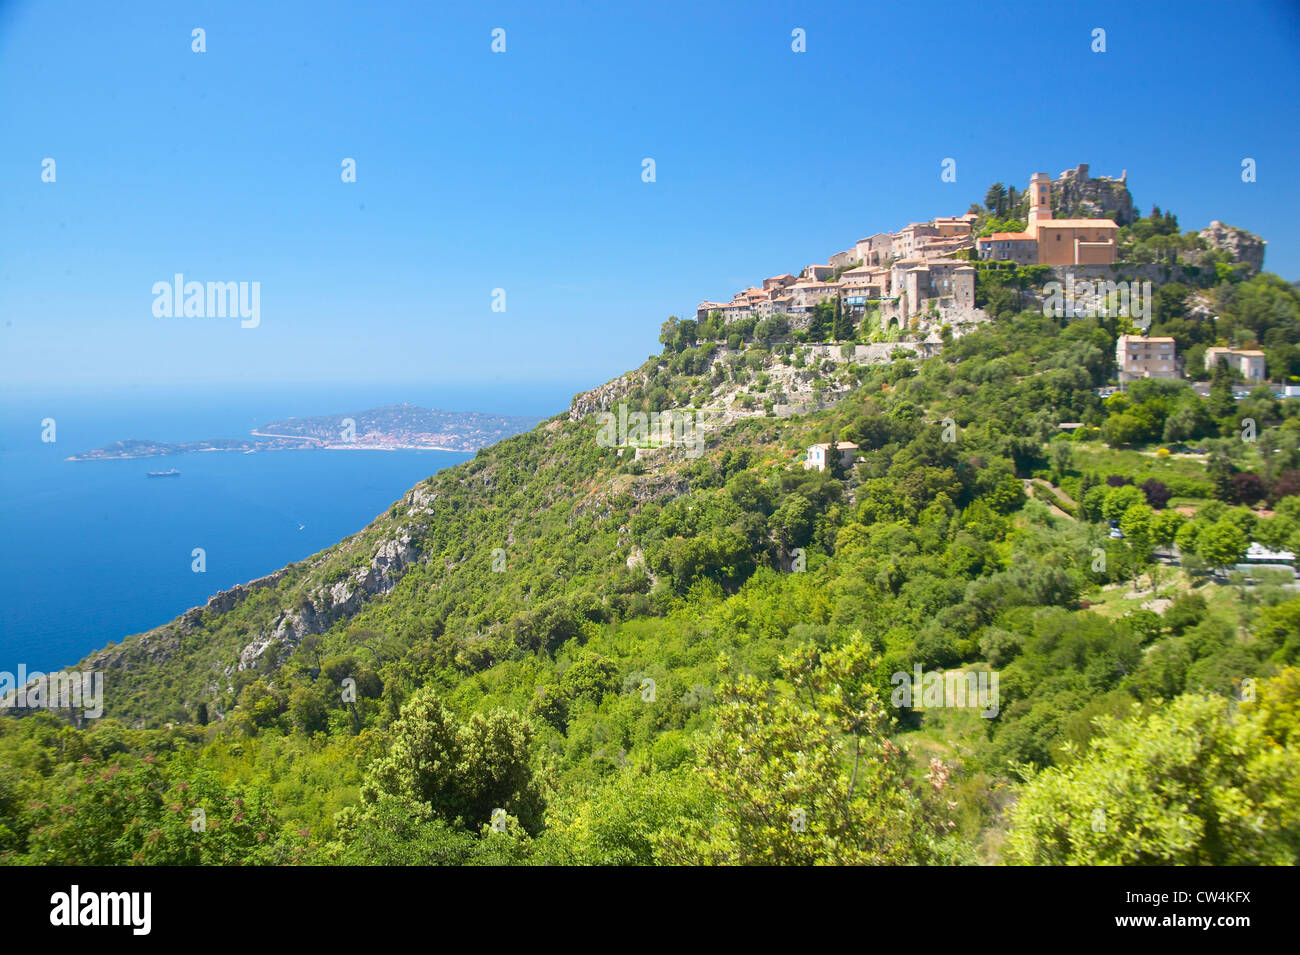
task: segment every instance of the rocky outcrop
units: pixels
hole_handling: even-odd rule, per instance
[[[178,619],[177,624],[182,633],[189,634],[200,624],[205,614],[218,614],[225,613],[233,609],[258,590],[276,586],[291,568],[285,567],[271,574],[217,593],[202,606],[193,608],[187,611]]]
[[[419,552],[408,531],[381,544],[367,566],[359,568],[341,580],[313,591],[296,610],[281,614],[269,632],[262,632],[241,651],[238,666],[241,671],[256,666],[267,649],[276,646],[282,655],[286,655],[306,636],[323,633],[339,620],[356,614],[366,602],[393,589],[407,568],[419,560]]]
[[[1262,270],[1266,242],[1258,236],[1245,230],[1227,225],[1215,219],[1207,228],[1201,230],[1199,234],[1211,249],[1224,252],[1230,255],[1235,262],[1242,262],[1246,264],[1251,274],[1256,274]]]
[[[87,656],[78,667],[84,670],[119,671],[162,664],[180,650],[183,638],[190,635],[201,626],[205,615],[217,615],[231,611],[257,591],[276,586],[294,567],[290,565],[271,574],[217,593],[203,605],[186,611],[170,624],[135,635]]]
[[[1112,217],[1119,226],[1131,225],[1137,217],[1132,197],[1126,185],[1126,170],[1117,180],[1110,177],[1090,177],[1088,164],[1080,164],[1074,169],[1063,172],[1054,182],[1052,188],[1052,200],[1055,214],[1061,217],[1079,216],[1085,218]]]
[[[678,497],[689,490],[689,483],[684,479],[672,474],[648,476],[636,479],[627,488],[628,494],[639,504],[661,499]]]
[[[143,633],[89,655],[77,668],[83,671],[99,671],[120,670],[139,665],[147,666],[161,664],[179,651],[181,645],[179,629],[174,624]]]
[[[634,388],[644,384],[644,375],[632,373],[620,377],[590,391],[578,394],[572,399],[569,415],[570,420],[577,420],[588,415],[609,410],[613,407]]]
[[[415,487],[404,496],[402,503],[414,512],[427,513],[432,513],[432,506],[438,497],[438,493],[425,482]]]

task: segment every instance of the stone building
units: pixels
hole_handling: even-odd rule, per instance
[[[828,264],[812,264],[805,267],[801,276],[801,280],[814,280],[818,281],[827,279],[834,273],[834,268]]]
[[[858,240],[855,246],[858,259],[865,266],[881,266],[894,256],[892,236],[888,233],[878,233],[872,236]]]
[[[1030,203],[1026,231],[1019,233],[999,233],[977,240],[977,253],[981,259],[1014,261],[1020,264],[1071,265],[1108,265],[1117,261],[1118,224],[1109,219],[1054,218],[1052,208],[1052,181],[1046,173],[1036,173],[1031,177],[1029,189]]]
[[[796,277],[788,273],[779,275],[764,279],[762,287],[765,290],[769,290],[779,289],[794,284]]]
[[[975,240],[979,259],[987,261],[1010,261],[1020,265],[1038,264],[1038,245],[1036,240],[1026,232],[1009,233],[1005,232],[998,232]]]
[[[802,279],[787,289],[791,302],[789,314],[794,315],[809,313],[817,303],[825,299],[836,299],[839,294],[842,283],[811,279]]]
[[[963,260],[928,260],[915,257],[896,261],[891,270],[890,295],[897,300],[897,315],[905,321],[924,310],[931,301],[943,308],[974,308],[975,268]]]
[[[834,269],[845,269],[850,268],[862,261],[858,257],[856,247],[844,251],[835,254],[829,257],[829,265]]]
[[[939,237],[940,231],[931,223],[912,223],[892,236],[892,253],[896,258],[903,259],[911,257],[928,239]]]

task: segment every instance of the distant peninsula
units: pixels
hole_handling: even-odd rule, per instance
[[[74,461],[135,459],[201,452],[226,451],[248,453],[260,451],[306,449],[355,450],[436,450],[471,452],[536,426],[543,418],[451,411],[401,404],[345,414],[290,418],[265,424],[250,432],[250,438],[223,438],[175,443],[136,439],[123,440],[69,457]]]

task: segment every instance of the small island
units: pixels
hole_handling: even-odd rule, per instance
[[[261,451],[305,449],[349,450],[434,450],[472,452],[534,427],[543,418],[431,409],[408,404],[400,404],[346,414],[291,418],[265,424],[252,431],[249,438],[222,438],[175,443],[130,438],[69,457],[69,461],[120,460],[217,451],[251,453]]]

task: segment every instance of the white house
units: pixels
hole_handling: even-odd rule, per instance
[[[828,462],[828,456],[833,446],[829,443],[821,443],[809,446],[804,465],[805,469],[825,470]],[[855,453],[859,450],[859,446],[852,442],[837,442],[834,447],[839,454],[839,459],[842,466],[847,466],[851,464]]]
[[[1264,381],[1266,377],[1266,354],[1259,350],[1239,350],[1215,346],[1205,350],[1205,369],[1212,372],[1217,364],[1222,361],[1228,364],[1234,375],[1248,381]]]

